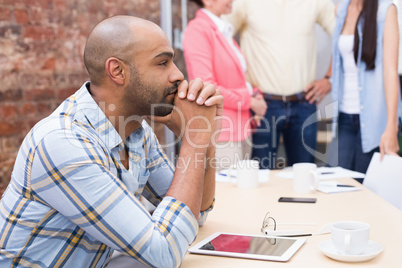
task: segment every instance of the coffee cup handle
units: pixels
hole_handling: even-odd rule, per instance
[[[347,254],[349,254],[350,250],[350,246],[351,236],[349,233],[345,235],[344,244],[344,252]]]
[[[311,186],[311,190],[315,191],[316,190],[317,190],[319,183],[319,179],[318,175],[316,171],[310,170],[310,172],[313,176],[313,185]]]

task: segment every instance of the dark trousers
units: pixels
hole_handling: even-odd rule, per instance
[[[280,135],[282,135],[286,153],[286,164],[289,166],[299,162],[315,162],[315,154],[317,143],[317,132],[318,128],[316,110],[316,104],[310,104],[305,100],[290,102],[286,102],[274,100],[270,100],[266,98],[268,108],[259,128],[258,127],[253,135],[253,148],[252,153],[253,159],[258,160],[262,169],[274,169],[280,167],[281,164],[277,158],[277,152]]]
[[[402,95],[402,73],[400,76],[399,74],[400,83],[401,97]]]
[[[400,83],[399,86],[400,84],[401,97],[402,99],[402,74],[400,75],[399,76]]]
[[[340,113],[338,120],[338,133],[339,137],[338,142],[338,156],[339,166],[347,169],[352,170],[363,173],[366,173],[372,157],[375,152],[379,152],[379,147],[376,148],[369,152],[364,153],[362,147],[361,134],[359,116],[358,114],[350,114]]]

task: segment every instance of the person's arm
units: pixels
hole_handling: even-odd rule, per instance
[[[336,20],[337,8],[339,3],[335,6],[332,0],[318,0],[318,14],[316,20],[317,23],[327,32],[329,36],[332,36],[333,31],[334,31]]]
[[[205,172],[205,167],[208,148],[215,126],[216,106],[209,107],[176,97],[175,100],[175,107],[171,117],[175,123],[179,124],[183,121],[184,134],[182,140],[179,157],[172,183],[166,195],[181,201],[187,205],[197,219],[201,210],[204,192]]]
[[[206,211],[210,209],[215,197],[215,174],[216,170],[215,155],[215,144],[211,142],[207,150],[205,165],[206,163],[205,173],[205,177],[204,181],[202,201],[200,210],[201,212]],[[203,222],[201,222],[202,226]]]
[[[189,82],[184,81],[179,85],[177,97],[175,99],[175,107],[173,111],[170,115],[163,117],[154,116],[149,118],[154,121],[165,124],[182,142],[180,152],[182,152],[184,143],[187,149],[195,148],[197,152],[193,158],[180,154],[177,163],[175,175],[178,173],[194,172],[190,169],[194,167],[199,171],[205,172],[202,188],[196,189],[202,194],[202,198],[198,212],[208,210],[212,205],[215,193],[215,163],[211,162],[215,159],[215,145],[219,137],[221,126],[221,117],[223,113],[223,97],[219,89],[216,89],[211,83],[205,83],[200,79],[196,79]],[[215,107],[215,114],[209,119],[203,116],[198,109],[209,109]],[[206,124],[199,129],[193,125],[199,119]],[[198,135],[202,136],[209,133],[208,143],[196,137]],[[201,150],[199,149],[205,149],[205,152]],[[190,96],[196,96],[195,98]]]
[[[171,185],[175,170],[175,168],[166,155],[157,138],[148,124],[143,123],[143,127],[146,132],[145,136],[147,149],[147,170],[149,171],[147,181],[143,191],[142,195],[155,206],[159,205]],[[213,202],[215,194],[215,168],[216,163],[213,163],[215,155],[215,148],[214,143],[211,143],[207,150],[206,157],[206,166],[204,184],[204,189],[201,210],[198,220],[198,224],[202,226],[206,219],[208,214],[213,208]],[[184,158],[179,158],[178,161],[184,161]],[[181,162],[186,166],[188,163]]]
[[[244,111],[250,109],[251,101],[250,94],[245,82],[241,87],[234,88],[230,86],[230,88],[219,83],[218,82],[215,76],[216,71],[213,64],[218,60],[227,60],[225,59],[218,59],[214,58],[213,50],[217,49],[213,47],[212,31],[211,29],[206,29],[204,24],[195,24],[193,23],[188,26],[184,34],[183,47],[186,66],[189,79],[192,80],[196,78],[200,78],[204,81],[213,84],[222,91],[221,92],[225,99],[225,108],[236,110],[240,109]]]
[[[387,123],[386,128],[381,138],[380,145],[381,158],[383,158],[384,154],[389,154],[396,155],[399,150],[399,146],[397,138],[398,126],[397,109],[399,100],[398,87],[398,73],[397,69],[398,61],[398,53],[399,35],[397,17],[397,11],[395,6],[392,4],[387,12],[384,29],[383,50],[383,62],[384,86],[387,109]]]
[[[325,95],[329,93],[331,89],[331,84],[330,80],[332,75],[332,58],[331,60],[327,72],[324,78],[314,81],[307,86],[304,90],[306,93],[305,99],[309,101],[309,103],[311,103],[316,102],[317,104],[321,102],[325,96]]]
[[[136,197],[132,195],[122,181],[114,175],[118,172],[109,152],[96,138],[93,133],[88,132],[89,127],[78,124],[73,124],[72,128],[53,132],[48,135],[37,144],[37,149],[33,157],[30,186],[32,187],[33,198],[49,207],[49,220],[53,217],[64,217],[81,228],[71,227],[81,233],[83,229],[93,241],[98,241],[118,251],[127,253],[131,257],[136,258],[154,267],[175,267],[179,266],[189,246],[194,240],[198,231],[198,224],[192,212],[183,201],[169,196],[164,197],[151,216]],[[192,174],[198,177],[189,180],[203,180],[196,174]]]
[[[305,98],[311,103],[316,102],[317,104],[321,102],[325,96],[325,95],[329,93],[331,89],[331,84],[330,80],[332,75],[332,58],[324,78],[314,81],[307,86],[303,91],[307,93]],[[326,32],[331,36],[335,26],[336,18],[336,8],[331,0],[320,0],[318,7],[318,14],[316,22],[321,25]]]
[[[254,120],[256,124],[257,128],[258,127],[261,125],[261,121],[265,114],[268,107],[266,102],[263,97],[258,91],[251,99],[251,110],[253,111],[254,115]]]
[[[206,167],[204,185],[204,191],[202,200],[201,211],[207,211],[213,206],[213,202],[215,197],[215,182],[216,166],[217,164],[215,155],[216,147],[220,134],[222,125],[223,105],[223,97],[219,89],[216,89],[215,94],[207,99],[206,106],[216,105],[216,114],[214,120],[214,127],[210,142],[207,150],[206,159]],[[202,225],[206,218],[206,214],[204,212],[203,217],[199,223]]]

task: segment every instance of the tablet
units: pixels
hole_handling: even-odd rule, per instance
[[[305,242],[307,240],[303,238],[293,238],[277,237],[258,235],[252,235],[240,234],[217,232],[195,245],[189,249],[190,253],[211,255],[231,257],[254,259],[274,261],[288,261]]]

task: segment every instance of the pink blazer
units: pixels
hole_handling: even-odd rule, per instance
[[[198,10],[194,19],[189,22],[184,34],[183,45],[185,61],[189,80],[200,77],[205,81],[212,83],[221,90],[224,100],[224,106],[222,122],[222,131],[220,135],[219,141],[241,141],[246,139],[250,134],[250,124],[252,120],[250,112],[250,103],[251,97],[246,85],[246,80],[240,62],[233,49],[212,20],[203,11]],[[239,48],[236,42],[235,45]]]

